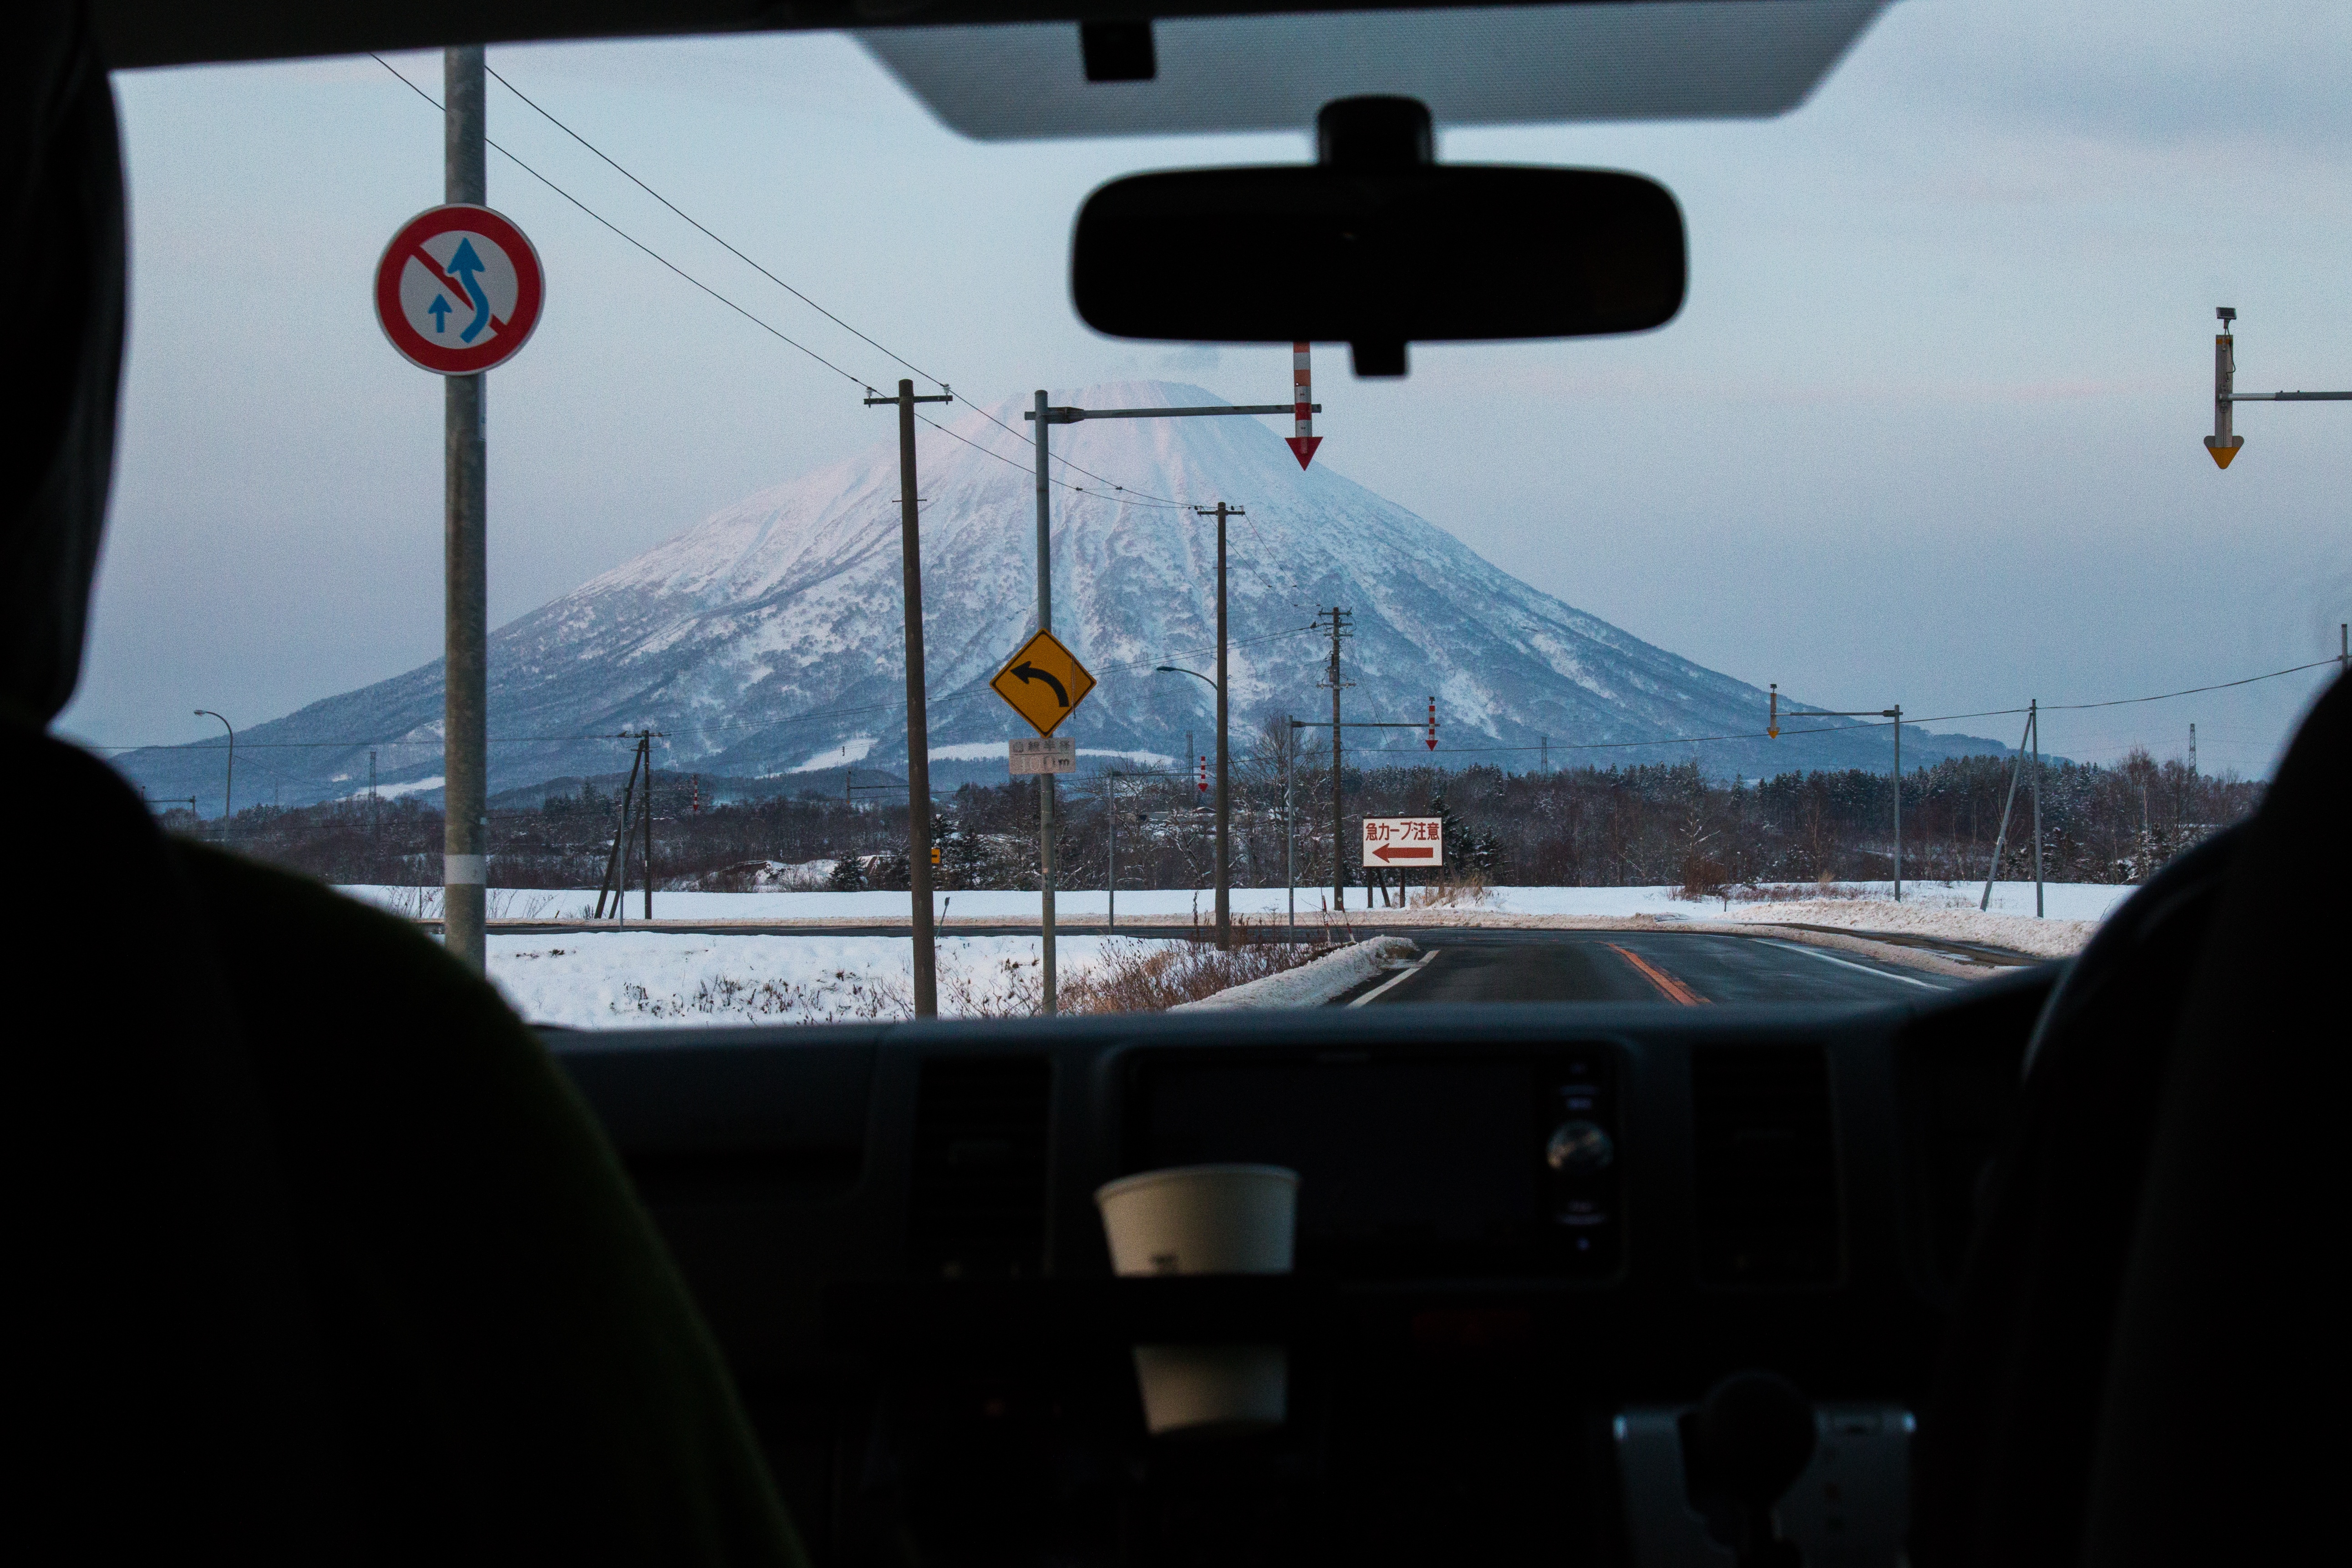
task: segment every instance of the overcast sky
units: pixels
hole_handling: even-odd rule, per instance
[[[1607,342],[1415,350],[1409,380],[1353,382],[1339,349],[1318,356],[1321,461],[1413,509],[1535,585],[1698,662],[1821,703],[1931,714],[2134,696],[2239,678],[2331,655],[2352,606],[2352,404],[2243,407],[2244,453],[2225,475],[2206,458],[2213,306],[2239,308],[2241,388],[2352,388],[2352,118],[2344,113],[2352,10],[2336,0],[2210,5],[2177,0],[1901,0],[1803,108],[1778,121],[1448,132],[1442,157],[1630,167],[1675,190],[1692,235],[1689,303],[1664,331]],[[384,240],[441,192],[439,118],[373,60],[118,75],[132,195],[133,325],[121,466],[88,666],[64,729],[99,743],[199,739],[198,706],[249,724],[436,657],[440,647],[441,387],[393,354],[373,320],[367,284]],[[1239,402],[1283,397],[1287,351],[1166,349],[1098,339],[1072,316],[1065,282],[1069,217],[1097,183],[1141,167],[1303,158],[1304,135],[984,146],[948,132],[845,38],[783,37],[495,49],[491,64],[680,205],[843,317],[977,397],[1145,374],[1197,381]],[[888,419],[844,382],[691,289],[493,153],[489,199],[531,234],[551,274],[548,313],[528,350],[490,379],[491,615],[502,623],[747,493],[886,437]],[[901,372],[695,235],[493,83],[489,132],[603,214],[776,324],[877,383]],[[2105,760],[2136,742],[2177,756],[2197,721],[2203,765],[2266,771],[2316,677],[2044,721],[2046,748]],[[394,58],[437,96],[438,56]],[[1954,726],[2014,740],[2008,719]]]

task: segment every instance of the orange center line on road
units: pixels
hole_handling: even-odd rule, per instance
[[[1697,994],[1683,982],[1629,950],[1615,943],[1606,943],[1608,947],[1633,966],[1667,999],[1682,1005],[1707,1005],[1708,1000]]]

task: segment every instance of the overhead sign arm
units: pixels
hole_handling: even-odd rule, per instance
[[[1120,409],[1089,409],[1059,405],[1046,409],[1047,423],[1068,424],[1092,419],[1114,419],[1213,416],[1244,415],[1294,415],[1297,407],[1292,404],[1242,405],[1223,405],[1196,407],[1167,407]],[[1033,421],[1038,416],[1035,410],[1024,410],[1023,418]],[[1320,405],[1315,405],[1312,411],[1320,412]]]
[[[2214,432],[2203,442],[2219,468],[2226,469],[2242,445],[2242,438],[2232,431],[2232,405],[2242,402],[2298,402],[2352,401],[2352,391],[2283,391],[2267,394],[2239,394],[2234,391],[2234,307],[2218,307],[2215,314],[2223,326],[2215,340]]]

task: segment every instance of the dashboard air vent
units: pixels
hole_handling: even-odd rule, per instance
[[[1839,1177],[1828,1062],[1820,1047],[1700,1047],[1691,1060],[1699,1279],[1714,1286],[1780,1288],[1834,1285],[1843,1274]]]
[[[1051,1064],[1043,1057],[932,1058],[921,1068],[914,1138],[908,1217],[908,1266],[919,1278],[1019,1278],[1040,1271],[1045,1240]]]

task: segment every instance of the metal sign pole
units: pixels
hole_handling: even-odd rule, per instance
[[[1042,1012],[1049,1016],[1057,1013],[1055,900],[1055,781],[1050,770],[1038,776],[1042,973]],[[1040,388],[1034,393],[1036,540],[1037,624],[1040,632],[1051,631],[1050,489],[1048,429],[1053,422],[1047,392]]]
[[[1038,630],[1051,632],[1049,425],[1095,419],[1139,419],[1289,414],[1299,419],[1321,409],[1303,394],[1291,404],[1161,408],[1092,409],[1051,405],[1047,392],[1040,388],[1024,417],[1035,423],[1035,489],[1037,521]],[[1230,947],[1229,900],[1226,879],[1224,686],[1225,650],[1223,575],[1223,518],[1242,512],[1221,506],[1214,515],[1219,517],[1218,649],[1219,785],[1218,805],[1218,944],[1221,950]],[[1039,775],[1043,1011],[1049,1016],[1056,1012],[1053,832],[1055,788],[1051,773]],[[1294,441],[1293,447],[1304,468],[1320,438],[1312,438],[1303,450]]]
[[[485,373],[445,377],[445,948],[477,973],[484,971],[487,861],[486,700],[487,633]],[[445,188],[448,204],[487,205],[484,48],[475,45],[445,50]]]

